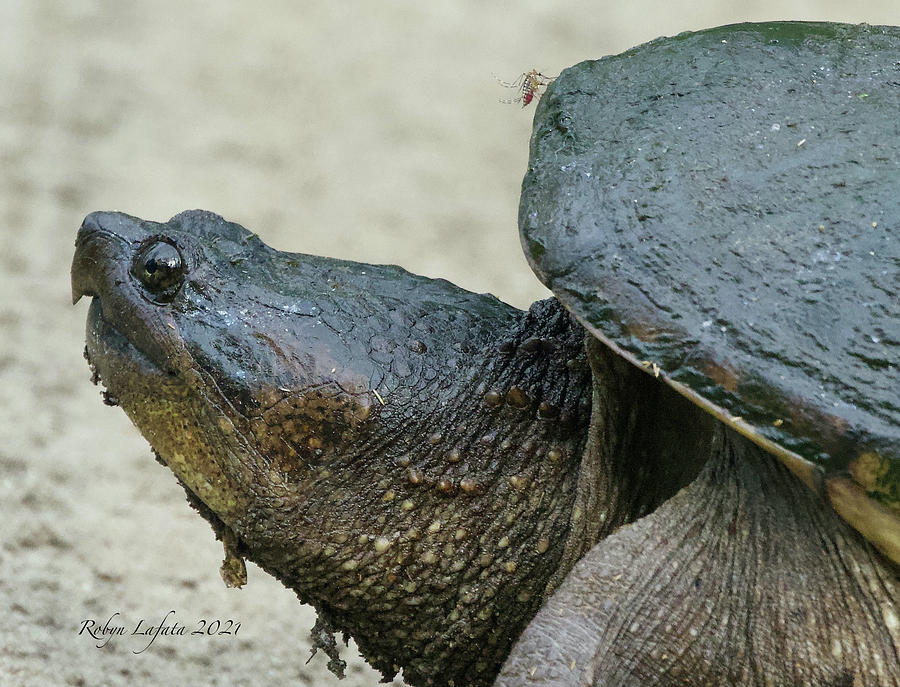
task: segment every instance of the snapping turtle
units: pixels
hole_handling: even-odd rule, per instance
[[[414,685],[684,685],[900,685],[900,407],[898,403],[898,226],[900,222],[900,28],[778,22],[731,26],[664,39],[563,72],[538,105],[520,213],[523,246],[534,269],[557,296],[521,312],[491,297],[386,267],[274,251],[249,231],[212,213],[191,210],[160,224],[117,213],[92,213],[79,229],[72,271],[73,298],[90,295],[86,354],[111,403],[122,406],[225,544],[224,579],[243,584],[245,557],[274,575],[319,611],[313,640],[341,670],[332,632],[354,635],[365,658],[388,678],[399,670]]]

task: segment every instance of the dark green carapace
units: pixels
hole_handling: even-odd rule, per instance
[[[686,386],[745,425],[748,434],[764,437],[834,473],[849,469],[878,498],[900,510],[900,53],[900,28],[792,22],[735,25],[654,41],[619,55],[581,63],[563,72],[542,98],[535,118],[529,169],[524,181],[519,220],[525,254],[543,281],[589,328],[677,384]]]

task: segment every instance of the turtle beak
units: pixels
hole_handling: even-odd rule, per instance
[[[140,220],[120,212],[94,212],[86,216],[78,232],[75,243],[76,248],[71,270],[72,301],[74,305],[84,296],[96,297],[100,295],[104,282],[103,273],[126,245],[140,240]]]
[[[95,212],[88,215],[84,220],[78,232],[75,243],[76,249],[72,264],[71,273],[72,303],[76,304],[84,296],[97,296],[98,294],[94,280],[97,269],[96,238],[102,231],[102,213]]]

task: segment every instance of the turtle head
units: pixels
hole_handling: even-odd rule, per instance
[[[301,482],[309,477],[309,468],[326,460],[325,454],[344,454],[371,413],[377,379],[365,342],[341,336],[353,314],[337,304],[360,296],[348,293],[357,265],[275,252],[249,231],[209,212],[187,211],[164,223],[148,222],[121,213],[100,212],[89,215],[79,230],[72,270],[73,299],[92,296],[88,319],[86,356],[107,389],[107,399],[125,411],[183,483],[228,524],[245,520],[249,511],[265,511],[260,501],[279,491],[287,481]],[[300,278],[284,280],[284,270],[290,270]]]
[[[572,544],[570,520],[590,413],[590,374],[584,356],[584,331],[555,300],[538,303],[526,314],[490,296],[469,293],[445,281],[416,276],[397,267],[368,265],[276,251],[245,229],[208,212],[189,211],[160,224],[117,213],[88,215],[78,234],[72,272],[73,299],[91,295],[86,354],[111,403],[120,405],[189,492],[189,498],[226,542],[227,564],[238,554],[257,562],[317,608],[324,622],[351,633],[370,662],[389,676],[400,666],[423,680],[450,673],[459,684],[495,673],[516,632],[535,612]]]

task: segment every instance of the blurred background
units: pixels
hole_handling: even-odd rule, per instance
[[[415,272],[446,278],[473,291],[488,291],[521,308],[546,294],[524,263],[518,244],[516,214],[533,110],[498,102],[516,95],[497,84],[534,68],[550,76],[579,61],[618,52],[659,36],[734,22],[793,19],[900,24],[899,0],[761,0],[589,2],[572,0],[503,2],[390,0],[317,3],[277,0],[258,5],[227,0],[186,3],[169,0],[0,0],[0,457],[0,685],[269,684],[339,685],[319,655],[305,666],[312,615],[286,590],[251,565],[249,586],[240,591],[224,589],[217,571],[222,553],[207,524],[185,505],[182,491],[119,410],[103,407],[81,355],[86,304],[71,308],[68,275],[75,232],[86,212],[109,208],[161,221],[186,208],[207,208],[245,225],[277,248],[371,262],[398,263]],[[116,638],[100,650],[80,629],[83,620],[157,623],[170,610],[191,629],[200,618],[241,621],[237,637],[160,637],[146,652],[134,638]],[[351,647],[348,685],[376,684],[379,676],[360,663]]]

